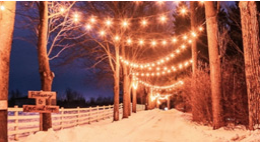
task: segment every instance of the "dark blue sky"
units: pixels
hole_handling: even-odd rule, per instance
[[[38,71],[38,66],[37,51],[35,47],[31,44],[25,41],[19,40],[17,39],[13,41],[11,56],[10,71],[10,81],[9,90],[14,90],[19,89],[25,96],[28,90],[40,90],[41,88],[40,79]],[[53,85],[53,91],[56,91],[60,93],[64,92],[66,88],[70,88],[79,92],[83,94],[86,98],[102,96],[112,96],[111,89],[106,86],[100,86],[100,88],[96,85],[88,82],[87,71],[75,65],[77,63],[73,63],[67,66],[59,67],[51,67],[55,74]],[[19,30],[14,32],[14,37],[20,36]]]
[[[23,93],[23,95],[27,95],[27,90],[41,90],[40,78],[39,76],[38,67],[37,50],[35,46],[27,41],[22,40],[17,38],[23,37],[26,39],[32,39],[24,37],[30,34],[30,30],[23,28],[19,27],[21,22],[21,15],[16,15],[15,29],[14,34],[14,38],[12,46],[10,68],[10,80],[9,91],[17,89]],[[58,92],[58,94],[62,94],[66,89],[66,88],[70,88],[79,92],[83,94],[87,100],[89,97],[108,96],[113,96],[112,88],[108,85],[98,85],[88,82],[87,70],[79,67],[76,62],[62,67],[57,67],[51,66],[51,70],[55,73],[52,90]],[[56,58],[49,63],[56,62]],[[19,5],[16,9],[19,10]],[[97,81],[93,83],[98,83]]]
[[[18,89],[24,94],[22,95],[27,95],[27,90],[40,90],[40,79],[38,71],[38,67],[37,52],[36,47],[32,44],[28,42],[18,39],[14,39],[12,47],[10,69],[10,80],[9,91]],[[91,97],[106,96],[113,96],[112,87],[109,85],[97,85],[95,81],[91,83],[87,82],[88,80],[87,74],[87,70],[79,67],[76,62],[66,66],[60,67],[55,67],[51,66],[51,70],[54,71],[55,75],[56,75],[54,79],[53,86],[53,91],[57,91],[60,94],[64,92],[66,88],[70,88],[79,92],[83,94],[87,99]],[[29,32],[29,30],[19,28],[21,22],[16,20],[19,20],[21,16],[16,15],[14,38],[22,37],[26,36]],[[51,63],[56,61],[52,59]],[[20,9],[18,5],[17,10]]]

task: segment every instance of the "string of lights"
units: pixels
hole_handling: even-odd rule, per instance
[[[179,81],[174,83],[170,85],[163,86],[159,86],[153,85],[143,81],[136,77],[136,80],[141,84],[152,89],[156,90],[157,89],[161,90],[166,89],[170,89],[176,87],[180,85],[183,85],[185,83],[183,81]]]
[[[192,59],[189,60],[184,62],[177,65],[177,66],[164,67],[160,68],[162,67],[157,67],[154,69],[151,68],[153,67],[149,67],[148,70],[154,70],[154,72],[144,72],[146,73],[140,72],[134,72],[133,75],[138,76],[144,77],[144,76],[148,77],[152,77],[157,76],[169,74],[177,71],[178,70],[183,70],[181,69],[188,67],[191,63],[192,65]]]

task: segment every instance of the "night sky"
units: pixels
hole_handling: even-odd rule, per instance
[[[41,90],[40,78],[39,74],[38,69],[37,48],[33,44],[23,40],[18,39],[25,36],[29,34],[31,30],[22,29],[18,27],[20,22],[16,21],[15,25],[14,38],[12,46],[10,68],[10,80],[9,91],[14,90],[18,90],[22,92],[23,96],[26,96],[28,90]],[[75,90],[84,95],[87,100],[91,97],[106,96],[113,96],[112,88],[110,88],[110,85],[96,85],[88,82],[87,70],[79,67],[76,62],[68,65],[56,67],[52,66],[52,62],[56,62],[55,59],[50,62],[51,70],[55,73],[55,77],[53,83],[52,90],[58,92],[58,95],[64,93],[67,87]],[[17,20],[22,16],[16,15],[16,19]],[[19,7],[16,8],[19,9]]]
[[[32,44],[26,41],[16,38],[22,37],[30,33],[30,30],[22,29],[18,27],[20,22],[16,21],[15,24],[14,38],[12,46],[11,58],[10,69],[10,80],[9,91],[14,90],[18,90],[22,92],[24,96],[27,95],[27,90],[40,90],[41,88],[40,79],[38,71],[38,66],[37,51],[36,47]],[[106,96],[113,96],[113,88],[109,85],[94,85],[98,82],[91,82],[93,83],[88,82],[87,69],[80,68],[76,63],[72,63],[72,64],[60,67],[56,67],[52,66],[52,62],[57,62],[52,60],[50,63],[51,69],[55,74],[55,76],[52,89],[60,94],[64,92],[66,88],[70,88],[79,92],[87,99],[91,97]],[[22,16],[16,15],[16,20],[18,20]],[[232,3],[231,1],[227,3]],[[16,8],[19,10],[19,7]]]

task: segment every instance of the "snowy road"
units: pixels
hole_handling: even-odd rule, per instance
[[[133,115],[127,119],[124,119],[117,122],[111,122],[111,120],[104,120],[104,121],[89,125],[74,127],[76,128],[67,129],[55,132],[56,131],[50,130],[47,132],[39,132],[26,138],[20,141],[34,142],[33,141],[41,142],[44,141],[53,142],[51,141],[58,142],[194,142],[227,141],[259,141],[260,137],[260,131],[250,132],[244,129],[240,128],[233,130],[226,130],[224,127],[218,130],[214,130],[210,127],[197,125],[190,121],[190,115],[182,113],[176,110],[162,111],[163,110],[153,109],[155,110],[143,111]]]

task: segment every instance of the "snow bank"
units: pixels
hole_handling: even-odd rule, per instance
[[[249,142],[253,141],[260,142],[260,130],[253,131],[249,131],[241,127],[237,127],[231,131],[226,128],[222,128],[217,130],[212,130],[212,127],[198,125],[193,122],[189,119],[190,115],[178,111],[173,109],[168,111],[164,111],[156,109],[153,110],[144,111],[134,114],[130,117],[116,122],[112,122],[111,119],[106,120],[89,125],[75,127],[75,128],[66,129],[58,131],[54,131],[51,129],[46,132],[38,132],[25,138],[20,141],[29,142],[213,142],[240,141]]]

